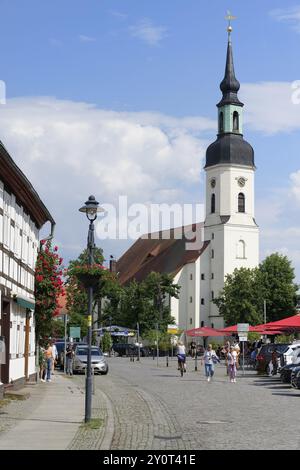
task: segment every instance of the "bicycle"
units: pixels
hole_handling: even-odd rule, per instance
[[[181,376],[182,378],[185,371],[185,357],[182,356],[178,354],[178,364]]]

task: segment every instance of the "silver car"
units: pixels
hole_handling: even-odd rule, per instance
[[[91,353],[91,362],[92,368],[95,374],[99,374],[106,375],[108,372],[108,365],[104,356],[101,350],[97,346],[92,346]],[[85,345],[79,345],[75,347],[75,351],[73,371],[76,373],[82,372],[85,373],[87,366],[87,361],[88,347]]]

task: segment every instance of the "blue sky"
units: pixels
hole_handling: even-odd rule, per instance
[[[215,138],[216,103],[220,100],[219,82],[223,79],[227,39],[225,15],[228,8],[238,18],[233,24],[233,43],[236,74],[241,84],[240,96],[245,104],[244,136],[254,147],[256,158],[256,218],[261,230],[261,258],[273,251],[278,250],[288,255],[295,267],[300,282],[300,250],[298,246],[300,226],[297,220],[300,206],[300,165],[299,161],[300,105],[291,104],[291,84],[300,78],[299,46],[300,32],[300,1],[255,0],[250,2],[216,0],[210,3],[197,0],[53,0],[47,3],[36,0],[1,0],[0,7],[2,22],[0,33],[0,77],[7,85],[7,106],[0,106],[0,137],[19,165],[31,180],[57,221],[56,237],[65,258],[75,257],[85,242],[85,222],[78,217],[77,209],[91,192],[103,203],[115,202],[117,194],[127,194],[132,202],[163,202],[167,193],[166,202],[203,202],[203,160],[206,146]],[[103,241],[106,257],[112,252],[119,257],[127,243]],[[160,169],[162,151],[166,162]],[[194,118],[193,124],[187,123],[186,118]],[[138,139],[135,134],[138,125]]]

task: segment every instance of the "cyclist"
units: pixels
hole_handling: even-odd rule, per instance
[[[186,349],[183,343],[184,342],[179,341],[178,344],[177,350],[178,364],[178,369],[181,370],[181,375],[183,375],[183,372],[186,372]]]

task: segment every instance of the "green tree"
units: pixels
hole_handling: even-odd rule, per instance
[[[294,270],[291,265],[291,263],[286,256],[275,253],[266,258],[258,267],[254,269],[244,268],[236,269],[231,275],[227,275],[223,289],[220,294],[213,302],[218,306],[220,314],[223,315],[226,325],[233,325],[240,322],[250,323],[252,325],[263,323],[263,310],[264,300],[266,300],[267,312],[267,322],[279,320],[292,315],[296,313],[296,292],[298,287],[294,282]]]
[[[260,282],[262,286],[262,293],[263,297],[266,301],[267,313],[267,322],[276,321],[295,314],[296,312],[296,302],[297,304],[296,294],[298,287],[294,282],[295,274],[290,262],[287,257],[278,253],[274,253],[269,256],[260,264],[259,269],[260,275],[261,277]]]
[[[233,273],[226,276],[224,287],[219,296],[212,301],[218,306],[220,314],[224,317],[226,325],[233,325],[237,323],[248,323],[252,325],[262,323],[263,319],[263,303],[261,279],[258,269],[241,268],[239,269],[235,269]]]
[[[111,336],[109,332],[105,332],[102,338],[102,341],[101,341],[103,352],[109,352],[111,350],[112,344],[112,340]]]
[[[120,301],[119,306],[118,320],[120,325],[135,329],[138,321],[141,335],[143,335],[147,330],[155,329],[157,323],[160,330],[167,331],[167,325],[175,322],[171,315],[169,303],[167,303],[168,296],[178,298],[179,294],[179,286],[173,283],[173,279],[169,275],[152,272],[148,275],[144,281],[138,283],[134,280],[127,286],[123,290]]]
[[[82,337],[86,336],[88,327],[87,320],[88,296],[86,290],[80,286],[76,277],[69,274],[67,269],[68,278],[66,282],[67,306],[69,317],[69,326],[80,326]],[[88,264],[88,251],[86,248],[76,260],[70,260],[68,270],[75,266]],[[97,264],[102,264],[104,260],[103,250],[95,246],[94,251],[94,262]],[[97,291],[94,296],[94,306],[99,300],[101,293]]]

